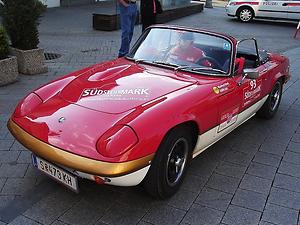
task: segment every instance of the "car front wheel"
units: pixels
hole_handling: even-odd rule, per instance
[[[163,199],[172,196],[179,188],[182,183],[184,177],[186,173],[187,168],[191,160],[192,156],[192,151],[191,153],[192,146],[191,133],[184,129],[172,129],[166,136],[160,145],[160,146],[153,161],[145,179],[143,182],[143,185],[147,192],[154,197]]]
[[[279,107],[281,99],[282,93],[282,82],[279,80],[278,79],[272,89],[272,90],[263,106],[261,107],[257,113],[258,116],[262,118],[269,119],[271,119],[276,113]]]
[[[243,22],[249,22],[253,19],[254,15],[254,13],[252,9],[248,7],[243,7],[239,9],[237,13],[238,19]]]

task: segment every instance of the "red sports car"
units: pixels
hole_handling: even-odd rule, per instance
[[[228,35],[203,30],[172,26],[152,26],[144,32],[126,57],[95,65],[67,75],[45,85],[32,92],[21,101],[8,122],[8,127],[15,138],[33,153],[32,160],[35,167],[73,190],[78,191],[77,177],[93,180],[97,183],[124,186],[133,186],[141,183],[150,194],[159,198],[165,198],[174,194],[181,185],[192,158],[196,156],[256,114],[267,119],[272,118],[278,109],[281,98],[283,85],[289,80],[289,60],[284,56],[258,50],[256,39],[247,39],[239,41]]]

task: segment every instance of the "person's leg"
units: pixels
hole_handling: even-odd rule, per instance
[[[149,26],[156,24],[155,23],[155,18],[153,13],[151,17],[149,17]]]
[[[142,25],[142,31],[143,31],[152,24],[150,22],[149,20],[149,17],[145,17],[143,20]]]
[[[142,32],[147,28],[145,22],[143,22],[142,25]]]
[[[136,22],[137,12],[137,5],[135,4],[130,4],[130,8],[131,12],[130,19],[131,23],[130,25],[129,40],[129,44],[130,46],[130,42],[131,42],[134,30],[135,22]]]
[[[124,6],[120,4],[120,18],[122,35],[121,36],[121,46],[119,52],[119,57],[122,57],[127,54],[129,50],[130,40],[129,36],[130,32],[130,21],[129,12],[129,8]]]
[[[142,31],[143,31],[148,27],[152,25],[156,24],[156,16],[154,13],[153,15],[145,17],[144,18],[142,23],[143,27],[142,25]]]
[[[153,25],[157,23],[156,21],[156,18],[157,14],[153,14],[153,15],[152,19],[153,17],[152,24]]]

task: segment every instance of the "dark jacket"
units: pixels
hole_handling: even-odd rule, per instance
[[[143,18],[147,18],[155,16],[154,13],[154,7],[153,0],[141,0],[140,6],[140,10],[142,18],[143,20]]]

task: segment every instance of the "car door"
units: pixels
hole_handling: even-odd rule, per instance
[[[257,72],[258,72],[259,76],[258,77],[254,79],[248,78],[247,77],[243,79],[243,75],[241,75],[237,77],[238,89],[238,93],[240,97],[240,104],[241,114],[245,113],[244,114],[244,118],[248,117],[254,113],[259,109],[261,105],[259,102],[263,99],[264,95],[263,91],[264,89],[263,85],[266,78],[266,71],[264,66],[263,65],[259,65],[259,66],[253,69]]]
[[[288,6],[288,19],[299,20],[300,22],[300,0],[291,0],[286,3]]]
[[[242,74],[230,78],[220,86],[228,87],[228,91],[222,95],[219,96],[219,117],[218,126],[216,131],[218,136],[223,136],[230,132],[242,123],[253,116],[262,104],[262,99],[263,95],[262,92],[263,88],[264,70],[264,66],[261,66],[255,69],[260,73],[259,77],[255,79],[243,78]]]
[[[273,18],[280,18],[287,19],[288,17],[288,4],[287,6],[288,1],[286,0],[263,0],[259,2],[259,4],[257,14],[256,16],[260,17]]]
[[[265,96],[266,95],[264,85],[268,79],[266,67],[262,64],[259,64],[259,55],[256,40],[254,39],[246,39],[239,42],[237,46],[237,57],[245,59],[244,68],[256,73],[259,75],[255,78],[251,78],[247,77],[244,73],[235,73],[230,79],[227,83],[234,85],[234,89],[226,95],[222,96],[222,102],[226,104],[220,104],[219,125],[218,132],[223,132],[224,129],[233,129],[254,115],[264,102]],[[230,101],[225,103],[228,99]]]
[[[233,77],[229,77],[228,79],[221,84],[214,88],[214,92],[216,89],[218,92],[218,105],[219,111],[218,126],[216,131],[218,136],[222,136],[228,133],[233,130],[238,119],[238,115],[240,111],[240,99],[239,95],[237,95],[238,92],[236,79]]]

